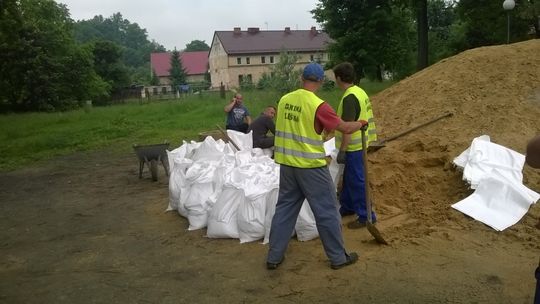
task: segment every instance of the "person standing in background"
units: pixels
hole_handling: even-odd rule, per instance
[[[247,108],[243,104],[243,99],[242,94],[236,93],[230,103],[225,106],[224,110],[227,114],[226,129],[235,130],[243,133],[247,133],[248,128],[251,123],[251,119],[250,114]]]

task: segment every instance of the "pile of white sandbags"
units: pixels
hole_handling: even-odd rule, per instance
[[[241,149],[237,151],[234,146],[221,140],[215,140],[209,136],[202,142],[185,142],[178,148],[167,153],[170,167],[169,188],[169,202],[168,211],[175,210],[189,221],[189,231],[207,227],[207,236],[211,238],[239,238],[241,243],[264,239],[264,243],[268,242],[269,231],[277,200],[279,181],[279,166],[269,157],[269,153],[260,149],[251,149],[251,135],[228,130],[228,134]],[[303,242],[318,237],[313,214],[308,204],[305,202],[298,219],[295,231],[297,238]]]

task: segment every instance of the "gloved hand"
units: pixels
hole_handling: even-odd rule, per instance
[[[366,130],[367,130],[368,126],[368,122],[364,120],[360,120],[360,121],[362,124],[362,125],[361,129]]]
[[[339,151],[337,157],[336,161],[337,161],[338,164],[345,164],[346,162],[346,152],[344,151]]]

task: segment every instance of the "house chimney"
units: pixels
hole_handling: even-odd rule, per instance
[[[290,27],[285,27],[285,32],[286,34],[290,34],[291,32]]]
[[[254,34],[258,32],[259,32],[259,28],[257,27],[248,27],[248,33]]]
[[[241,33],[241,28],[239,27],[234,27],[233,34],[236,35],[240,35]]]
[[[311,35],[315,36],[316,34],[317,36],[317,31],[315,26],[312,26],[310,30]]]

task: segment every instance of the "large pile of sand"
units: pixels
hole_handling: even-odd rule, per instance
[[[514,44],[473,49],[444,60],[402,81],[388,89],[371,97],[380,138],[388,137],[448,112],[452,112],[453,116],[441,120],[388,143],[385,147],[369,155],[370,182],[375,206],[380,216],[380,224],[394,242],[412,238],[442,226],[460,229],[478,229],[479,223],[451,208],[451,204],[455,203],[473,192],[462,179],[462,172],[453,166],[452,160],[469,147],[473,138],[485,134],[491,136],[491,141],[524,154],[527,141],[540,132],[540,40],[531,40]],[[520,222],[505,231],[533,247],[539,248],[540,230],[534,227],[540,216],[540,204],[535,204]],[[524,185],[540,193],[540,171],[524,166]]]

